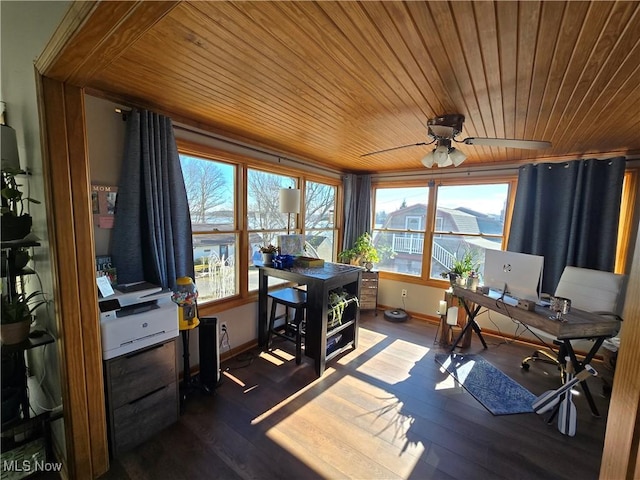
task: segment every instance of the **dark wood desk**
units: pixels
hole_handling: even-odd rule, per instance
[[[324,372],[326,362],[349,348],[356,348],[358,339],[359,309],[355,303],[347,309],[341,325],[327,332],[328,294],[333,289],[342,287],[351,294],[358,295],[363,270],[358,267],[327,262],[321,267],[294,267],[282,270],[271,267],[259,266],[258,342],[261,349],[266,347],[268,335],[268,277],[275,277],[306,286],[307,296],[305,341],[305,355],[314,360],[316,374],[320,377]],[[340,338],[327,354],[327,340]]]
[[[451,351],[455,348],[466,331],[471,328],[478,334],[485,348],[487,348],[475,318],[479,311],[483,307],[502,314],[528,327],[535,327],[553,336],[563,343],[564,351],[570,358],[578,373],[591,361],[605,339],[616,335],[619,329],[619,321],[610,318],[574,308],[567,314],[563,316],[565,321],[555,320],[555,313],[548,308],[536,305],[535,311],[529,311],[506,304],[499,300],[493,299],[479,292],[469,290],[459,286],[453,286],[453,292],[463,303],[468,315],[467,323],[460,335],[454,342]],[[570,341],[579,339],[592,339],[595,343],[582,361],[578,361]],[[581,384],[594,416],[600,416],[585,381]],[[473,312],[467,305],[476,304]]]

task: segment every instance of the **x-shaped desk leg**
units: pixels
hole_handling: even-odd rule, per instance
[[[462,304],[467,314],[467,322],[458,337],[457,337],[450,350],[452,353],[470,327],[477,334],[484,348],[487,349],[487,345],[482,335],[480,327],[475,320],[476,315],[477,315],[481,308],[478,304],[472,313],[469,308],[466,301],[462,300]]]
[[[604,341],[605,337],[597,337],[594,344],[582,362],[578,360],[572,347],[570,340],[563,340],[564,351],[568,354],[573,365],[575,366],[576,374],[585,369],[584,365],[590,363],[596,353]],[[593,416],[600,417],[599,411],[596,406],[592,395],[586,381],[580,383],[590,408]],[[551,423],[557,414],[559,409],[559,403],[554,409],[549,417],[547,423]]]

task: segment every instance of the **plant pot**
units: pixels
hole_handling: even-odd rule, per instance
[[[0,339],[4,345],[15,345],[24,342],[28,337],[30,331],[31,319],[30,317],[22,321],[8,324],[0,324]]]
[[[466,277],[458,276],[457,277],[455,281],[457,286],[466,286],[467,280],[467,278]]]
[[[1,241],[7,241],[23,239],[31,232],[32,222],[32,217],[29,215],[13,216],[15,215],[3,214],[1,221]]]
[[[273,261],[274,254],[272,253],[262,253],[262,260],[264,265],[272,265]]]

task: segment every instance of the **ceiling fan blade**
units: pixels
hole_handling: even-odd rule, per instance
[[[507,148],[528,149],[544,149],[549,148],[552,146],[550,142],[545,141],[529,140],[506,139],[492,138],[480,138],[470,137],[463,140],[461,142],[470,145],[474,145],[491,146]]]
[[[404,145],[390,148],[373,152],[368,153],[360,155],[360,157],[364,157],[368,156],[387,152],[404,148],[417,146],[421,146],[428,145],[434,142],[425,143],[427,142],[419,142],[419,143]]]

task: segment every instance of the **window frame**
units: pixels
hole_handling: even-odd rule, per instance
[[[336,261],[339,246],[343,237],[343,202],[342,181],[337,171],[335,177],[320,175],[291,167],[284,166],[213,147],[200,142],[178,138],[176,141],[179,154],[233,165],[235,169],[235,195],[234,202],[235,208],[234,229],[221,232],[198,232],[197,235],[212,234],[237,234],[237,259],[236,263],[237,295],[198,304],[201,314],[206,315],[254,302],[258,294],[258,290],[249,290],[249,257],[244,253],[249,251],[249,235],[256,230],[249,231],[247,214],[248,210],[248,170],[252,169],[294,178],[301,191],[301,210],[291,233],[305,233],[305,200],[306,182],[311,181],[335,187],[335,207],[334,219],[335,241],[333,249],[333,261]]]
[[[437,196],[438,188],[442,186],[450,186],[483,185],[500,183],[508,185],[508,190],[505,208],[505,216],[501,247],[505,248],[510,229],[517,184],[517,172],[511,175],[488,176],[469,179],[458,177],[452,177],[439,180],[437,184],[430,178],[399,183],[400,182],[382,181],[372,184],[372,198],[375,202],[376,194],[375,189],[406,187],[429,187],[425,231],[424,245],[422,261],[422,272],[420,276],[404,274],[396,272],[380,271],[381,278],[408,283],[424,285],[440,288],[446,288],[448,281],[441,279],[430,278],[431,259],[433,252],[433,240],[443,233],[450,233],[436,230]],[[374,203],[371,228],[373,232],[375,218],[375,205]],[[453,235],[468,236],[470,234],[455,233]]]

